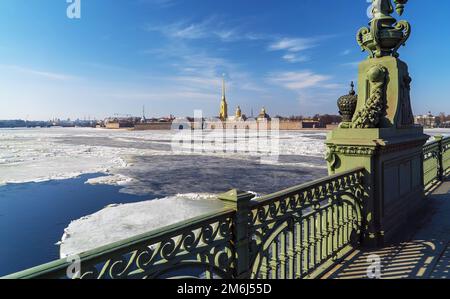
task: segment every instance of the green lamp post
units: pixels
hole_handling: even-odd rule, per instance
[[[411,80],[407,64],[399,59],[398,49],[407,42],[411,34],[411,25],[406,21],[398,21],[391,15],[396,11],[400,16],[404,13],[407,0],[373,0],[372,17],[368,27],[359,28],[356,38],[360,47],[370,55],[360,63],[358,69],[358,95],[352,90],[350,94],[340,98],[338,106],[343,117],[343,121],[338,128],[329,133],[326,143],[327,147],[326,158],[330,175],[363,166],[367,172],[366,188],[367,192],[364,202],[367,229],[365,238],[366,244],[379,245],[394,238],[398,228],[423,205],[423,161],[422,148],[428,137],[423,132],[423,127],[415,126],[410,96]]]

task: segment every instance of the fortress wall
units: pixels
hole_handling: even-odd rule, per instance
[[[104,126],[108,129],[120,129],[120,123],[108,123]]]
[[[233,130],[234,129],[238,130],[259,129],[267,128],[269,131],[272,128],[270,120],[266,123],[263,121],[253,122],[255,121],[232,121],[224,122],[218,121],[216,122],[206,122],[204,129],[208,130],[221,129]],[[136,130],[171,130],[172,123],[147,123],[143,124],[136,124],[134,128]],[[306,129],[310,130],[315,128],[303,128],[303,123],[300,121],[279,121],[279,130],[285,131],[289,131]],[[195,123],[191,123],[191,128],[199,129]],[[326,128],[316,128],[318,130],[322,130]],[[331,125],[330,128],[326,127],[331,130],[332,126]]]
[[[254,122],[252,121],[248,122],[244,121],[232,121],[230,122],[221,122],[207,123],[206,128],[208,130],[224,128],[227,129],[235,129],[239,130],[252,129],[267,127],[267,129],[271,129],[271,123],[269,120],[266,125],[263,121]],[[279,130],[302,130],[302,123],[299,121],[279,121]]]
[[[282,130],[300,130],[302,127],[302,123],[299,121],[280,121],[279,125],[279,129]]]
[[[147,123],[137,124],[134,126],[134,130],[171,130],[171,127],[172,123],[168,122],[166,123]]]

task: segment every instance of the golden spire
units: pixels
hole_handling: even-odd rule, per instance
[[[226,100],[225,84],[225,74],[223,74],[222,77],[222,100]]]
[[[222,83],[222,97],[220,111],[219,117],[222,121],[226,121],[228,118],[228,108],[226,100],[225,87],[225,74],[223,74]]]

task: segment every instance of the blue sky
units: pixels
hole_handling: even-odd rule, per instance
[[[163,116],[171,113],[180,116],[193,115],[194,109],[202,109],[206,116],[218,115],[220,97],[221,75],[225,72],[228,83],[228,100],[231,111],[239,104],[246,115],[254,108],[255,115],[264,105],[271,115],[311,115],[317,113],[337,113],[336,99],[348,91],[349,82],[357,78],[357,63],[366,57],[355,42],[355,32],[369,21],[366,11],[369,4],[364,0],[141,0],[81,0],[81,19],[77,20],[66,18],[66,0],[1,0],[0,5],[0,119],[21,118],[35,119],[91,117],[102,118],[118,113],[140,115],[144,104],[149,116]],[[442,112],[450,113],[450,39],[445,37],[450,27],[447,22],[450,11],[450,1],[442,1],[431,10],[425,1],[409,1],[404,16],[413,25],[413,33],[406,48],[400,50],[401,58],[409,64],[413,79],[412,98],[415,113]]]

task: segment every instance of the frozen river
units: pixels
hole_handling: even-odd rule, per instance
[[[16,249],[28,244],[28,254],[33,246],[53,248],[48,252],[54,252],[56,242],[61,239],[60,255],[64,256],[81,252],[198,215],[217,208],[221,205],[215,198],[215,194],[224,192],[232,188],[266,194],[309,181],[327,175],[323,154],[326,132],[319,131],[281,132],[274,137],[277,153],[268,157],[247,153],[239,145],[247,139],[236,135],[233,141],[236,145],[232,151],[213,151],[209,145],[204,151],[187,152],[172,150],[174,133],[167,131],[163,132],[65,128],[45,129],[0,129],[0,219],[2,226],[0,238],[12,238],[16,235],[23,239],[10,242],[2,242],[0,259],[7,259],[8,255],[15,254],[20,259],[21,250]],[[32,233],[45,236],[38,240],[31,238],[23,240],[28,233],[27,229],[17,224],[21,210],[25,211],[30,226],[44,222],[52,228],[33,229]],[[48,254],[43,257],[37,257],[15,269],[8,260],[0,260],[0,276],[2,268],[15,271],[59,257]],[[427,132],[431,135],[438,133],[448,134],[449,130]],[[44,221],[38,216],[44,213],[48,216]],[[78,193],[70,190],[76,184]],[[64,209],[70,205],[70,213]]]
[[[34,182],[71,178],[90,173],[104,173],[105,177],[87,182],[94,184],[99,183],[123,186],[122,192],[134,194],[153,194],[165,196],[182,192],[219,192],[231,187],[264,189],[260,192],[268,192],[285,181],[290,177],[290,171],[282,171],[283,167],[278,166],[297,167],[294,180],[298,181],[298,168],[311,168],[324,167],[323,159],[325,132],[281,132],[277,138],[279,152],[276,160],[263,161],[257,156],[239,152],[214,153],[207,150],[201,153],[176,152],[172,150],[172,140],[174,133],[167,131],[162,132],[148,131],[139,132],[127,131],[112,131],[97,129],[56,129],[32,129],[0,130],[0,184]],[[272,183],[268,185],[259,175],[266,177],[269,173]],[[185,188],[192,189],[193,185],[199,185],[193,190],[184,190]],[[255,172],[254,165],[262,166]],[[284,186],[291,185],[290,179]]]

